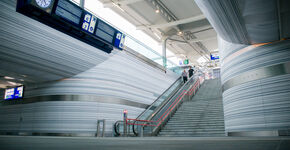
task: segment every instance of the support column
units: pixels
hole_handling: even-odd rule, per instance
[[[167,67],[167,63],[166,52],[166,44],[168,37],[163,37],[162,42],[162,54],[163,66],[166,70]]]
[[[85,0],[80,0],[80,7],[84,9]]]

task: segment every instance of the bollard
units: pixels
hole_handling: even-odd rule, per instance
[[[138,125],[137,129],[138,127],[138,135],[139,137],[143,137],[143,126],[142,125]]]
[[[127,136],[127,115],[128,111],[125,109],[123,112],[123,120],[124,118],[123,123],[124,121],[123,127],[124,131],[123,132],[124,135],[122,136]]]
[[[101,120],[98,120],[97,123],[97,135],[96,133],[97,137],[100,137],[100,123],[104,124],[103,125],[102,130],[102,137],[106,136],[105,135],[105,119]]]

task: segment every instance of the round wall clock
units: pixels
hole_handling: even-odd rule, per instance
[[[38,6],[42,7],[40,8],[45,8],[49,7],[52,1],[53,0],[35,0]]]

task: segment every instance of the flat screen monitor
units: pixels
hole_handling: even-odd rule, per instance
[[[55,14],[67,20],[76,24],[77,26],[80,22],[80,20],[82,13],[82,9],[76,5],[71,2],[70,2],[67,0],[59,0],[57,4],[56,11],[55,9]]]
[[[100,20],[99,19],[96,29],[96,34],[95,32],[96,36],[97,36],[102,39],[110,43],[111,44],[113,44],[114,35],[115,33],[115,29],[109,25],[104,22]]]
[[[16,99],[23,98],[23,91],[24,87],[22,86],[18,86],[20,87],[10,88],[5,90],[5,93],[4,100]]]

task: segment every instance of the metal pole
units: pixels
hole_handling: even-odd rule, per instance
[[[85,0],[80,0],[80,7],[84,9]]]
[[[97,124],[97,134],[96,134],[98,138],[99,136],[100,125],[100,121],[98,119]]]
[[[143,137],[143,126],[142,125],[138,125],[137,129],[138,127],[138,133],[139,137]]]
[[[105,118],[103,121],[103,126],[102,137],[106,136],[105,135]]]
[[[166,44],[168,37],[164,37],[162,43],[162,52],[163,66],[166,70],[167,67],[167,63],[166,52]]]
[[[123,112],[124,118],[123,122],[124,122],[123,126],[124,132],[124,136],[127,136],[127,110],[124,110]]]

